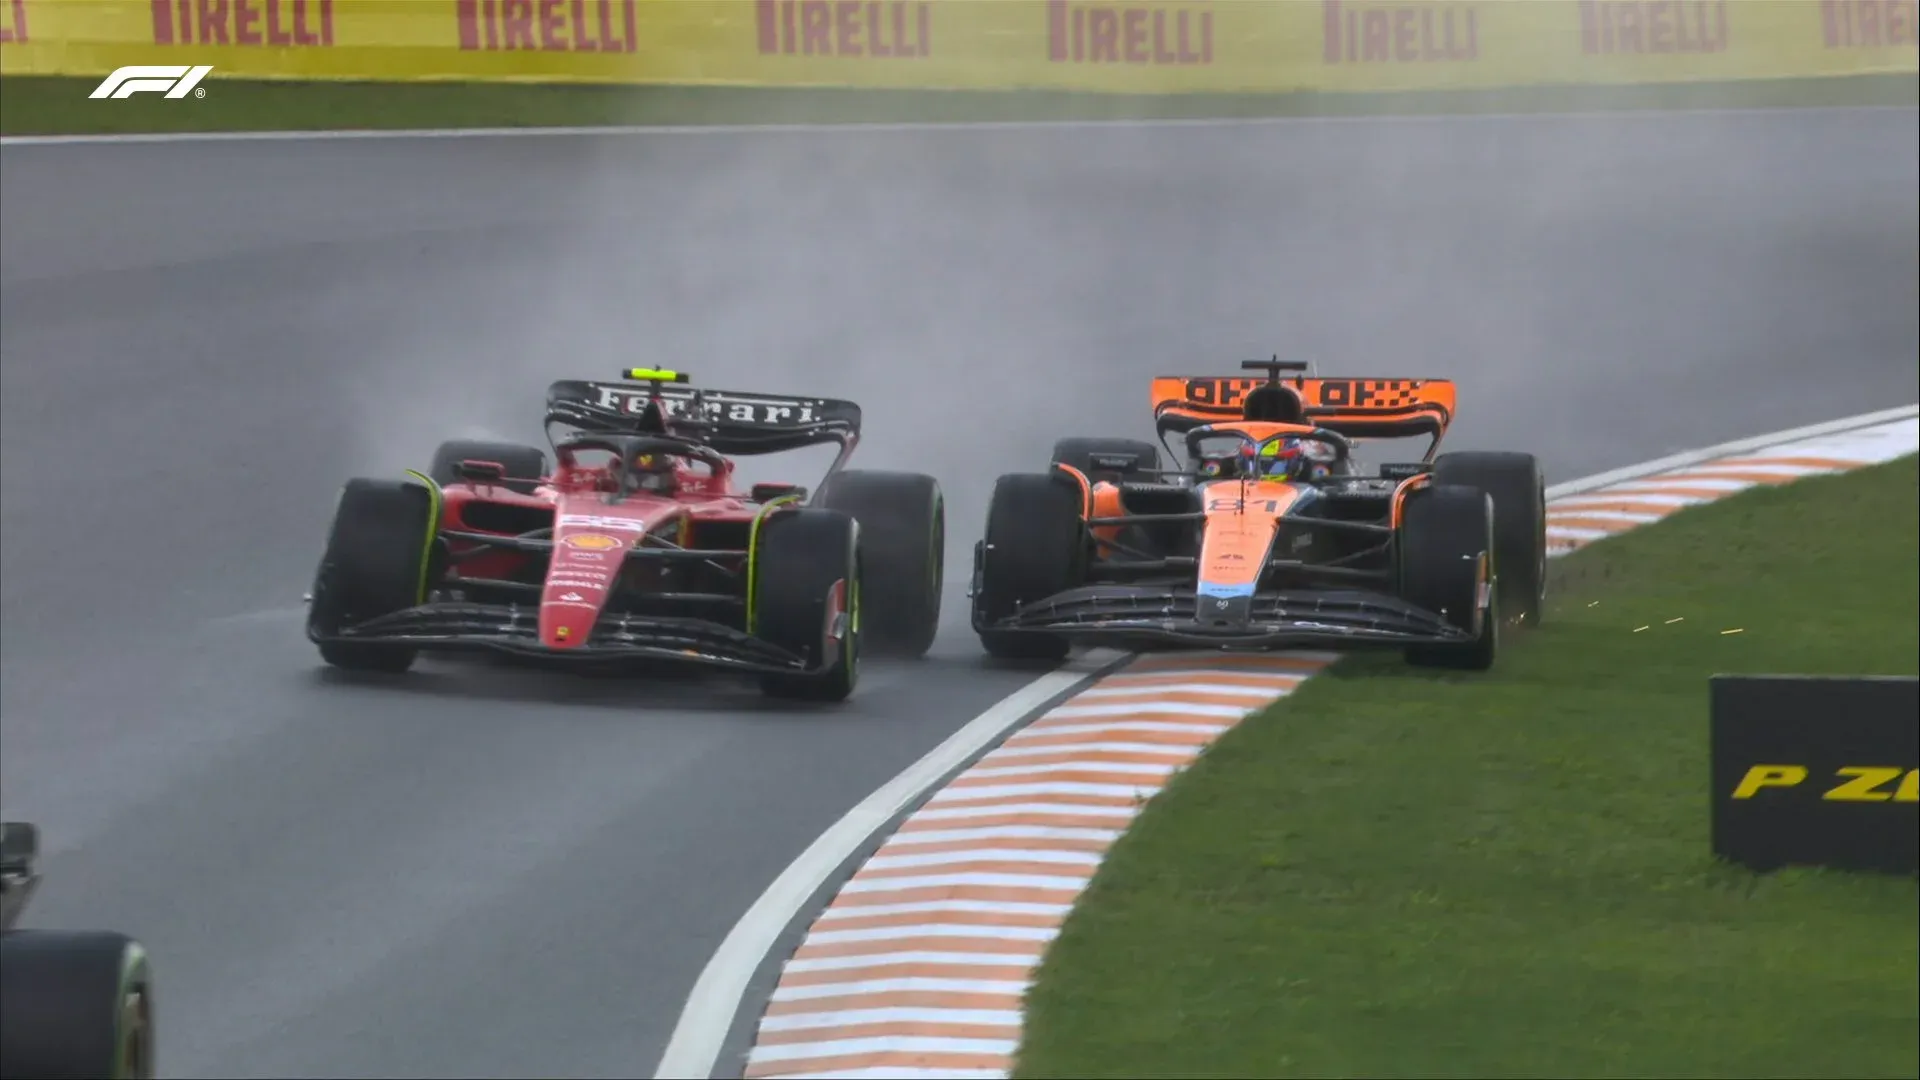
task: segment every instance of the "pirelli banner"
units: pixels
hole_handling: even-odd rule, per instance
[[[1920,679],[1901,677],[1721,676],[1710,679],[1711,842],[1716,855],[1762,872],[1794,864],[1911,875],[1920,869]]]
[[[0,0],[0,73],[100,75],[128,64],[212,64],[215,77],[561,81],[879,88],[1064,89],[1136,93],[1407,90],[1563,84],[1614,84],[1916,72],[1916,0],[937,0]]]

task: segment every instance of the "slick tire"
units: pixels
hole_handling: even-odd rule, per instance
[[[435,451],[427,474],[442,486],[465,482],[457,475],[456,468],[462,460],[492,461],[503,465],[508,479],[503,486],[520,494],[532,494],[537,486],[538,479],[546,476],[548,469],[546,454],[537,447],[489,441],[453,440],[442,443]]]
[[[935,477],[914,473],[848,470],[830,476],[814,502],[817,506],[851,515],[859,524],[862,570],[867,588],[863,615],[870,654],[918,658],[927,652],[937,636],[942,600],[946,543],[944,495]]]
[[[1096,482],[1102,480],[1117,481],[1135,473],[1160,469],[1161,460],[1158,447],[1146,441],[1103,437],[1067,437],[1056,441],[1051,458],[1052,463],[1068,465],[1080,471]],[[1124,465],[1120,463],[1121,459],[1128,459]]]
[[[320,641],[347,626],[419,604],[436,526],[437,495],[419,483],[354,478],[342,489],[324,554],[316,574],[308,618],[309,636],[315,639],[325,662],[344,669],[396,673],[406,671],[416,658],[417,649],[383,644]]]
[[[0,1076],[52,1080],[145,1080],[154,1076],[154,1026],[152,977],[145,951],[136,940],[119,933],[16,930],[0,934]]]
[[[861,607],[863,596],[859,527],[852,516],[830,509],[775,510],[761,526],[756,544],[753,589],[753,631],[760,639],[803,656],[812,674],[773,674],[762,678],[763,693],[776,698],[830,702],[844,701],[857,686],[864,630]],[[842,587],[843,620],[838,639],[830,637],[829,606],[837,587]]]
[[[1531,454],[1504,452],[1456,452],[1437,457],[1433,474],[1435,484],[1463,485],[1479,489],[1492,497],[1494,506],[1495,551],[1499,572],[1496,588],[1501,619],[1529,627],[1540,625],[1544,611],[1547,553],[1546,530],[1547,519],[1544,477],[1536,458]]]
[[[1488,574],[1495,573],[1498,561],[1494,545],[1494,511],[1491,496],[1472,487],[1437,484],[1408,496],[1397,543],[1399,591],[1405,601],[1442,616],[1455,627],[1475,635],[1467,642],[1408,646],[1404,655],[1414,666],[1483,671],[1491,667],[1497,653],[1500,619],[1480,606],[1483,554]]]
[[[979,626],[1013,615],[1019,606],[1083,584],[1088,556],[1080,490],[1067,476],[1050,474],[1005,474],[997,480],[990,503],[985,534],[979,547],[974,618]],[[981,629],[978,634],[988,655],[1000,660],[1059,661],[1070,652],[1070,643],[1063,638],[1039,634]]]

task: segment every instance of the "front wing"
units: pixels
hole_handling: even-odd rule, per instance
[[[1344,647],[1469,642],[1475,636],[1454,626],[1439,615],[1380,592],[1355,589],[1307,589],[1267,592],[1232,601],[1228,618],[1210,616],[1220,604],[1188,587],[1097,585],[1071,589],[1022,606],[1014,615],[995,621],[974,620],[975,631],[1027,632],[1065,638],[1080,645],[1138,649],[1156,646],[1194,646],[1251,650],[1306,646]]]
[[[457,602],[432,602],[369,619],[331,634],[308,633],[313,642],[388,644],[440,651],[493,652],[568,664],[613,664],[650,661],[718,667],[757,673],[811,674],[803,657],[731,627],[706,619],[603,613],[586,643],[562,649],[548,647],[538,639],[538,606]]]

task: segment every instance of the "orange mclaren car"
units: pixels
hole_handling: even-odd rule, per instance
[[[1128,439],[1062,439],[1047,472],[1000,476],[975,555],[971,620],[987,651],[998,658],[1059,659],[1075,644],[1144,648],[1402,647],[1414,664],[1484,670],[1494,662],[1501,623],[1537,623],[1542,609],[1546,552],[1544,480],[1535,457],[1522,453],[1436,453],[1455,411],[1455,386],[1449,379],[1312,378],[1305,365],[1275,360],[1243,363],[1260,377],[1163,376],[1152,381],[1153,414],[1162,445],[1174,434],[1183,438],[1185,466],[1163,470],[1158,446]],[[1422,436],[1429,440],[1421,460],[1362,470],[1352,454],[1357,442]]]

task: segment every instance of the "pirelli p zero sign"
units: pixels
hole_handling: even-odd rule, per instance
[[[1873,677],[1717,676],[1711,679],[1712,846],[1715,854],[1763,872],[1794,864],[1914,875],[1920,868],[1920,679]]]

